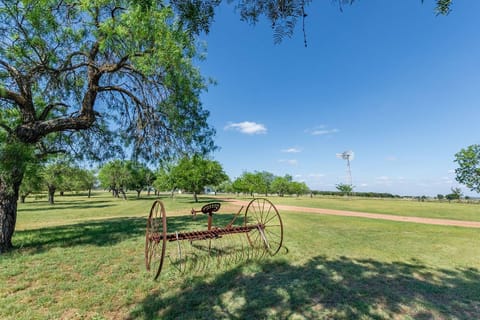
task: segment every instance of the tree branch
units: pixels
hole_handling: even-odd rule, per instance
[[[13,132],[11,128],[4,124],[0,123],[0,128],[2,128],[10,134]]]
[[[15,130],[15,134],[22,142],[29,143],[36,143],[42,138],[51,133],[72,130],[82,130],[90,128],[93,124],[95,120],[94,114],[87,114],[85,115],[80,115],[76,117],[60,118],[43,121],[37,121],[33,123],[21,124]]]
[[[38,151],[41,151],[37,154],[36,155],[37,159],[45,159],[48,155],[55,154],[66,154],[68,151],[65,149],[48,149],[43,142],[39,142],[37,145],[38,147]]]
[[[40,121],[46,120],[47,117],[50,112],[56,107],[60,106],[68,108],[69,107],[68,105],[64,103],[58,102],[59,103],[55,103],[47,105],[38,118],[38,120],[42,120]]]
[[[140,105],[144,105],[146,104],[135,95],[131,92],[121,87],[117,86],[102,86],[104,87],[99,87],[98,91],[100,92],[111,91],[115,91],[121,93],[122,95],[126,95],[132,99],[135,104]]]
[[[9,64],[5,61],[4,60],[0,60],[0,65],[4,66],[4,67],[12,77],[16,80],[21,77],[21,75],[16,68],[15,68]]]
[[[12,91],[5,88],[1,88],[0,91],[0,99],[6,100],[14,103],[21,109],[28,103],[22,95]]]
[[[121,58],[120,61],[114,64],[106,64],[99,68],[100,73],[113,73],[119,70],[123,67],[126,66],[126,62],[128,61],[129,57],[128,55]]]
[[[10,65],[4,60],[0,60],[0,65],[4,67],[8,72],[16,83],[21,93],[14,92],[5,88],[1,88],[0,93],[0,99],[8,100],[15,103],[19,108],[24,120],[28,122],[35,120],[35,112],[32,101],[30,100],[32,95],[31,90],[31,85],[29,82],[29,78],[22,75],[17,69]]]

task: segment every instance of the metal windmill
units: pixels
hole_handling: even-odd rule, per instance
[[[350,164],[350,160],[351,162],[354,158],[354,152],[350,150],[349,151],[345,151],[342,153],[338,153],[336,154],[337,158],[339,158],[347,161],[347,169],[346,180],[346,184],[351,186],[352,184],[352,178]]]

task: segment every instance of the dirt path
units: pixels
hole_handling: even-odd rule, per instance
[[[332,215],[341,216],[346,216],[376,219],[395,221],[417,223],[435,225],[452,226],[476,228],[480,228],[480,222],[472,221],[465,221],[445,219],[428,218],[404,216],[392,215],[385,214],[369,213],[339,210],[316,208],[303,207],[283,205],[275,205],[278,210],[282,210],[300,212],[306,212],[311,213]],[[246,206],[249,201],[245,201],[233,199],[227,199],[227,201],[238,205]]]

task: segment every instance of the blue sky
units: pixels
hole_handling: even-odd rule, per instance
[[[218,81],[202,97],[205,108],[211,112],[210,123],[217,129],[216,144],[221,148],[212,156],[221,163],[232,180],[246,171],[268,171],[278,175],[290,174],[298,181],[304,181],[313,190],[335,190],[335,184],[345,182],[346,163],[334,155],[352,149],[356,155],[351,164],[353,182],[356,191],[387,192],[404,195],[432,195],[449,193],[451,187],[459,186],[454,179],[454,154],[470,144],[479,143],[480,93],[480,0],[455,1],[452,13],[447,16],[435,16],[434,1],[405,1],[363,0],[344,8],[342,13],[332,1],[318,1],[308,9],[306,24],[308,47],[304,47],[301,29],[297,30],[292,39],[286,39],[279,45],[274,45],[272,31],[265,19],[255,27],[241,21],[231,5],[223,5],[217,10],[216,18],[209,35],[203,37],[207,44],[207,59],[199,65],[202,73]],[[477,195],[470,192],[462,186],[465,195]]]

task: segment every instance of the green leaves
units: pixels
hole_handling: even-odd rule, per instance
[[[228,179],[228,177],[225,173],[220,163],[212,160],[206,159],[198,155],[194,155],[193,157],[183,157],[176,166],[172,168],[171,173],[172,179],[177,187],[184,190],[196,193],[199,193],[203,191],[204,187],[209,186],[215,186]]]
[[[352,193],[354,188],[354,186],[353,185],[340,183],[336,185],[337,190],[338,190],[344,194],[344,195],[348,195]]]
[[[471,145],[466,148],[455,154],[455,161],[460,166],[455,170],[456,176],[456,180],[460,183],[464,184],[471,190],[480,193],[480,145],[476,144],[475,145]]]

